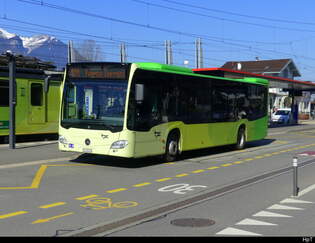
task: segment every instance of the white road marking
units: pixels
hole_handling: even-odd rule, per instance
[[[267,222],[256,220],[251,219],[247,218],[237,223],[236,225],[253,225],[268,226],[275,226],[278,224],[275,224]]]
[[[289,206],[277,204],[275,204],[267,208],[268,209],[283,210],[303,210],[305,209],[301,208]]]
[[[261,234],[259,234],[243,230],[238,229],[231,227],[227,227],[229,228],[224,229],[221,231],[215,234],[218,235],[232,235],[237,236],[235,235],[251,236],[261,236]]]
[[[265,211],[261,211],[257,213],[252,216],[259,217],[285,217],[287,218],[292,217],[292,216],[281,214],[271,212]]]
[[[314,202],[301,200],[290,198],[288,198],[283,200],[279,203],[299,203],[304,204],[302,203],[309,204],[313,203]]]
[[[28,166],[37,165],[45,163],[52,163],[56,162],[67,161],[72,159],[72,157],[63,157],[65,158],[60,158],[52,159],[42,160],[30,162],[17,163],[11,164],[0,165],[0,169],[5,169],[19,167]]]
[[[297,198],[302,196],[315,189],[315,184],[314,184],[310,186],[298,193],[298,194]]]

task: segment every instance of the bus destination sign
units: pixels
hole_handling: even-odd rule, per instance
[[[84,64],[80,65],[71,66],[70,65],[68,74],[70,78],[93,78],[97,79],[116,80],[125,80],[127,79],[126,66],[109,64],[103,64],[87,65]]]

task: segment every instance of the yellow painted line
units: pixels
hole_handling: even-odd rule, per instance
[[[146,186],[152,184],[149,182],[143,182],[145,183],[142,183],[138,184],[132,186],[134,187],[139,187]]]
[[[39,206],[39,208],[45,209],[59,206],[67,204],[64,202],[59,202],[55,203],[46,205]]]
[[[30,186],[16,187],[0,187],[0,190],[18,190],[31,189],[35,189],[39,188],[41,181],[46,171],[49,166],[90,166],[92,165],[80,164],[74,164],[76,165],[70,164],[59,164],[57,165],[41,165],[39,169],[37,171]]]
[[[232,163],[225,163],[227,164],[222,164],[221,167],[227,167],[233,165]]]
[[[37,172],[33,180],[31,185],[27,187],[0,187],[1,190],[11,190],[28,189],[33,189],[38,188],[41,180],[48,166],[49,165],[42,165]]]
[[[38,188],[42,178],[48,166],[49,165],[42,165],[38,171],[37,172],[30,187],[33,188]]]
[[[201,169],[197,170],[191,172],[193,173],[200,173],[206,171],[204,169]]]
[[[245,159],[245,161],[251,161],[255,159],[252,158],[249,158]]]
[[[39,219],[37,220],[32,222],[32,224],[45,223],[59,218],[67,216],[74,214],[73,212],[68,212],[70,213],[67,213],[59,215],[54,216],[49,218],[43,219]]]
[[[33,188],[29,186],[27,187],[0,187],[0,190],[22,190],[29,189],[33,189]]]
[[[80,163],[82,164],[79,163],[77,164],[51,164],[47,166],[51,167],[55,167],[70,166],[93,166],[93,164],[86,164]]]
[[[117,188],[119,189],[115,189],[106,191],[108,193],[114,193],[127,190],[127,188]]]
[[[290,142],[286,141],[283,141],[277,140],[279,141],[275,141],[275,143],[282,144],[286,144]]]
[[[233,164],[240,164],[244,162],[245,161],[237,161],[233,162]]]
[[[167,177],[167,178],[156,179],[155,181],[157,182],[161,182],[173,179],[171,177]]]
[[[186,173],[182,173],[184,174],[179,174],[174,177],[182,177],[190,175]]]
[[[209,167],[208,170],[212,170],[220,168],[221,167],[215,166],[211,167]]]
[[[18,211],[16,212],[10,213],[8,214],[0,215],[0,219],[4,219],[20,215],[28,213],[27,211]]]
[[[259,159],[264,158],[264,156],[256,156],[253,158]]]
[[[85,196],[74,198],[77,200],[84,200],[97,197],[100,195],[92,194],[90,195]]]

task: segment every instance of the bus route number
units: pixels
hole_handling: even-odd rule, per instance
[[[205,188],[208,186],[198,185],[192,185],[181,183],[183,184],[176,184],[163,187],[157,190],[160,192],[172,192],[176,194],[185,194],[190,191],[192,191],[196,188]]]

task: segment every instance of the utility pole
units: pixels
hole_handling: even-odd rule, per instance
[[[72,63],[73,59],[73,43],[71,39],[68,43],[68,64]]]
[[[172,44],[170,40],[166,40],[165,43],[165,63],[168,65],[172,65],[173,63],[172,47]]]
[[[120,51],[121,63],[126,63],[127,61],[126,48],[125,43],[121,43],[120,46]]]
[[[6,56],[8,57],[9,77],[9,148],[11,149],[15,149],[15,144],[16,140],[15,133],[15,116],[16,96],[16,79],[15,81],[16,73],[16,61],[15,57],[12,53],[11,51],[6,51]]]
[[[197,38],[196,43],[195,41],[196,45],[196,68],[203,68],[203,54],[202,45],[201,38]]]

